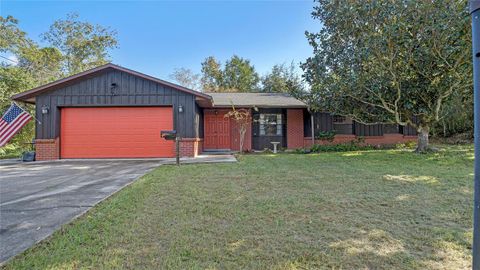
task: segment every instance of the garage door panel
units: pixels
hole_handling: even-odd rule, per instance
[[[61,114],[61,158],[124,158],[157,157],[174,157],[174,143],[160,138],[160,130],[173,130],[173,113],[171,107],[124,107],[120,108],[63,108]]]

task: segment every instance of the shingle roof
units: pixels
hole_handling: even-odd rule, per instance
[[[231,107],[232,105],[240,107],[271,107],[294,108],[306,108],[307,106],[305,103],[295,98],[288,94],[282,93],[205,93],[213,97],[213,103],[214,107]]]

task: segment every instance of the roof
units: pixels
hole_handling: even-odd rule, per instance
[[[266,108],[270,107],[293,108],[306,108],[307,106],[305,103],[295,98],[288,94],[284,93],[208,93],[213,99],[213,103],[214,107],[230,107],[233,105],[239,107],[262,107]]]
[[[172,88],[177,90],[191,94],[195,96],[209,100],[212,98],[209,95],[166,81],[126,68],[110,63],[104,65],[96,67],[74,75],[49,83],[15,95],[11,97],[13,100],[34,103],[33,98],[38,95],[49,91],[57,89],[67,84],[85,77],[93,76],[108,69],[112,69],[122,71],[138,77],[158,83]]]

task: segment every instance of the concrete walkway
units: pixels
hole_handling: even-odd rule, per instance
[[[137,160],[65,160],[45,162],[32,162],[28,163],[14,162],[0,164],[0,263],[5,261],[47,237],[66,223],[79,216],[95,205],[158,166],[165,164],[174,164],[176,159],[153,159]],[[230,155],[215,155],[181,159],[183,163],[236,162],[235,157]]]

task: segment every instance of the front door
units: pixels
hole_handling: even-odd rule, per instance
[[[223,110],[204,110],[204,148],[208,150],[209,149],[230,149],[230,119],[223,116],[228,112]]]

